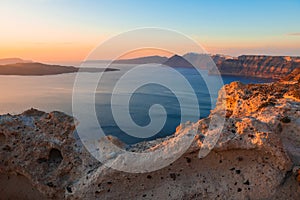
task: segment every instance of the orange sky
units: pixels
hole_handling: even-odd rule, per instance
[[[20,1],[14,0],[2,0],[0,4],[0,22],[1,26],[0,41],[0,58],[17,57],[29,60],[44,62],[77,61],[83,61],[95,47],[102,42],[111,37],[122,32],[142,27],[160,27],[179,31],[194,39],[210,53],[218,53],[230,55],[253,54],[286,55],[300,56],[300,41],[299,14],[300,5],[299,1],[243,1],[239,4],[222,1],[217,3],[212,1],[191,1],[188,5],[184,1],[171,4],[173,9],[170,9],[170,1],[101,1],[94,1],[90,2],[79,0],[75,2],[68,0],[61,1],[33,0]],[[128,54],[126,58],[159,54],[163,56],[169,55],[162,52],[148,50]],[[101,59],[111,59],[115,46],[104,54]],[[185,47],[176,43],[178,51],[184,53]],[[254,12],[249,13],[244,10],[245,6]],[[181,8],[185,6],[185,11]]]
[[[98,39],[95,35],[94,38],[84,41],[82,38],[76,38],[65,40],[69,42],[60,41],[56,42],[50,40],[50,42],[25,42],[27,38],[23,38],[23,42],[9,44],[7,41],[3,41],[0,50],[0,54],[2,58],[17,57],[29,60],[48,62],[71,61],[81,61],[85,59],[93,49],[105,39],[104,37]],[[192,37],[210,53],[220,53],[232,55],[249,54],[265,54],[282,55],[285,50],[287,52],[299,49],[300,43],[298,37],[292,37],[286,36],[255,39],[237,39],[235,42],[230,39],[222,38],[196,37]],[[132,52],[121,57],[124,58],[131,58],[152,55],[170,56],[172,54],[160,50],[146,49],[147,50]],[[111,59],[110,52],[109,52],[100,59]],[[178,45],[178,52],[182,48]],[[79,39],[82,40],[79,42],[75,42]]]

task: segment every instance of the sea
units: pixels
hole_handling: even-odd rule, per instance
[[[188,121],[194,122],[201,118],[207,117],[212,109],[215,107],[218,92],[222,85],[237,81],[244,83],[268,83],[274,80],[268,79],[227,75],[220,77],[213,75],[209,75],[207,70],[198,70],[190,68],[176,68],[174,73],[155,71],[140,70],[121,83],[120,89],[115,89],[119,80],[133,66],[126,64],[114,64],[108,67],[120,69],[120,71],[115,71],[100,73],[90,73],[82,72],[87,87],[75,88],[77,94],[84,96],[93,80],[101,76],[101,80],[98,83],[94,92],[95,96],[94,106],[99,124],[105,135],[113,135],[128,144],[132,144],[147,140],[151,140],[169,135],[175,132],[177,126],[181,123]],[[73,115],[72,101],[74,89],[74,82],[80,73],[70,73],[68,74],[37,76],[0,76],[0,114],[19,114],[28,109],[33,108],[45,111],[45,112],[58,111],[64,112],[69,115]],[[164,122],[155,135],[148,137],[141,130],[139,135],[135,135],[127,134],[126,130],[130,132],[130,127],[122,128],[115,119],[118,111],[123,112],[127,105],[130,116],[133,123],[142,128],[147,128],[152,122],[151,116],[160,121]],[[105,67],[106,63],[92,63],[90,67]],[[165,85],[160,85],[161,82],[170,83],[177,89],[169,88]],[[150,109],[154,105],[159,105],[165,110],[159,109]],[[141,80],[152,80],[143,86]],[[111,100],[113,91],[116,99],[113,104]],[[177,74],[180,74],[185,81],[179,81]],[[124,96],[131,96],[128,102],[124,100]],[[199,110],[199,115],[195,115],[195,109]],[[199,104],[195,105],[194,97]],[[115,113],[112,112],[112,106],[114,106]],[[184,85],[189,82],[189,87]],[[92,102],[84,102],[88,104]],[[188,113],[192,113],[190,117]]]

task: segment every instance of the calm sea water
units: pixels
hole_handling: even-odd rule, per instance
[[[129,136],[119,129],[115,122],[111,112],[111,92],[116,82],[120,76],[126,69],[127,65],[111,66],[122,70],[115,72],[106,72],[104,81],[100,82],[96,95],[96,106],[97,116],[103,130],[108,134],[116,136],[127,143],[135,143],[144,140],[150,140],[159,137],[165,136],[173,133],[180,122],[181,116],[180,105],[174,93],[167,88],[156,84],[148,84],[138,88],[132,96],[130,100],[130,113],[132,118],[135,123],[141,126],[145,126],[151,122],[148,114],[150,106],[154,104],[159,104],[163,106],[167,113],[167,119],[165,125],[159,133],[152,137],[145,139]],[[55,110],[62,111],[68,114],[72,115],[72,97],[73,85],[76,75],[77,74],[66,74],[46,76],[0,76],[0,89],[1,93],[0,100],[0,113],[3,114],[9,113],[14,114],[18,114],[29,108],[35,108],[49,112]],[[198,98],[201,116],[201,118],[208,116],[210,110],[214,108],[217,93],[220,88],[220,84],[213,84],[217,81],[215,76],[209,76],[205,70],[201,71],[201,76],[195,69],[180,68],[175,69],[186,78],[192,86]],[[273,80],[267,79],[230,76],[222,76],[224,84],[236,81],[240,81],[244,83],[259,83],[270,82]],[[147,74],[144,73],[124,85],[125,88],[130,86]],[[189,98],[189,94],[184,87],[179,92],[180,97]],[[89,76],[92,80],[95,75],[86,73],[87,79],[87,84],[89,84]],[[213,93],[209,94],[207,84],[213,89]],[[164,79],[172,79],[173,77],[166,74]],[[164,118],[158,113],[154,116],[160,118]],[[205,77],[208,81],[205,83],[201,77]],[[192,105],[185,109],[195,109]],[[190,116],[191,121],[195,121],[194,116]],[[155,78],[155,73],[151,75]],[[123,95],[121,91],[118,95]],[[122,109],[121,103],[119,108]],[[176,84],[176,79],[173,83]]]

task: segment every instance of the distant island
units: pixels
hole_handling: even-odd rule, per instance
[[[33,62],[29,60],[24,60],[20,58],[2,58],[4,59],[0,59],[0,65],[14,64],[17,63],[29,63]]]
[[[208,70],[209,74],[212,75],[219,74],[224,75],[243,76],[279,79],[290,74],[294,70],[300,68],[300,57],[282,56],[251,55],[243,55],[236,57],[229,56],[218,54],[214,55],[193,53],[188,53],[182,56],[176,54],[169,58],[160,56],[151,56],[128,59],[124,59],[111,61],[107,60],[88,60],[83,63],[90,63],[111,62],[111,64],[131,64],[135,65],[155,63],[177,68],[189,68],[196,67],[204,70]],[[120,69],[110,68],[80,68],[71,66],[51,65],[28,61],[17,58],[7,58],[5,59],[0,59],[0,75],[52,75],[66,73],[83,72],[92,72],[115,71]],[[215,64],[216,68],[211,64]]]
[[[0,65],[0,75],[10,75],[31,76],[53,75],[68,73],[83,72],[88,72],[92,73],[99,72],[113,71],[117,71],[120,69],[110,68],[82,68],[70,66],[52,65],[40,63],[32,62],[26,63],[28,62],[23,62],[19,63],[15,63],[5,64]],[[0,63],[3,63],[8,61],[10,62],[14,62],[16,61],[18,62],[22,59],[0,59]]]
[[[130,59],[122,59],[113,61],[113,64],[147,64],[154,63],[161,64],[167,61],[168,59],[167,57],[157,56],[145,56],[147,57],[142,57]]]
[[[171,67],[180,67],[189,68],[194,66],[188,61],[188,60],[183,57],[178,55],[175,55],[171,57],[165,62],[161,64]]]
[[[200,69],[208,70],[210,75],[220,74],[225,75],[242,76],[257,77],[279,79],[290,74],[294,70],[300,67],[300,57],[282,56],[253,55],[243,55],[236,57],[229,56],[218,54],[214,55],[206,54],[188,53],[182,56],[175,55],[167,59],[164,57],[155,56],[145,57],[123,60],[117,60],[112,63],[125,64],[141,64],[154,63],[161,64],[175,68],[180,67],[185,68],[196,67]],[[211,66],[213,61],[217,68]]]

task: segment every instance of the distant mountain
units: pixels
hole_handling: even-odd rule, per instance
[[[154,63],[161,64],[167,61],[168,59],[167,57],[155,56],[146,56],[148,57],[144,57],[129,59],[125,59],[117,60],[113,61],[113,63],[122,64],[147,64]]]
[[[71,66],[51,65],[44,64],[40,63],[13,63],[15,64],[0,65],[0,75],[12,75],[31,76],[52,75],[78,72],[80,69],[80,72],[88,72],[92,73],[94,72],[113,71],[117,71],[118,69],[109,68],[105,69],[101,68],[82,68],[82,69],[75,67]]]
[[[194,66],[184,58],[183,57],[178,55],[175,55],[171,57],[165,62],[163,64],[168,66],[171,67],[180,67],[189,68]]]
[[[225,59],[227,58],[219,58],[219,60],[216,64],[219,72],[212,68],[209,71],[210,74],[215,74],[220,73],[224,75],[231,75],[244,76],[259,77],[268,78],[279,79],[291,73],[295,69],[300,67],[300,57],[280,56],[251,55],[243,55],[233,58]]]
[[[227,59],[233,58],[233,57],[225,55],[218,54],[214,55],[208,54],[189,53],[183,55],[183,59],[184,58],[192,64],[194,65],[192,66],[202,69],[208,69],[213,68],[213,65],[220,63]]]
[[[19,58],[2,58],[4,59],[0,59],[0,65],[12,64],[21,63],[26,63],[24,62],[28,63],[33,61],[24,60]]]
[[[164,64],[173,67],[191,67],[193,66],[202,69],[208,69],[210,74],[232,75],[239,76],[244,76],[257,77],[279,79],[293,72],[294,69],[300,68],[300,57],[280,56],[253,55],[242,55],[238,57],[234,57],[230,56],[217,54],[217,55],[202,54],[192,53],[188,53],[182,56],[175,55],[167,60]],[[213,66],[217,66],[217,68]]]
[[[163,64],[172,67],[180,67],[189,68],[194,66],[201,69],[207,69],[210,74],[233,75],[238,76],[244,76],[268,78],[279,79],[290,74],[296,69],[300,68],[300,57],[280,56],[252,55],[242,55],[237,57],[233,57],[219,54],[215,55],[191,53],[188,53],[182,56],[176,55],[169,58],[158,56],[152,56],[130,59],[117,60],[112,63],[121,64],[147,64],[152,63]],[[18,58],[8,58],[4,59],[0,59],[0,75],[44,75],[66,73],[70,73],[79,71],[80,68],[56,65],[48,65],[40,63],[26,63],[29,62]],[[98,72],[105,69],[93,68],[85,68],[80,70],[86,72]],[[105,71],[114,71],[119,69],[106,69]],[[213,67],[215,64],[217,68]],[[90,62],[96,62],[95,60]]]

